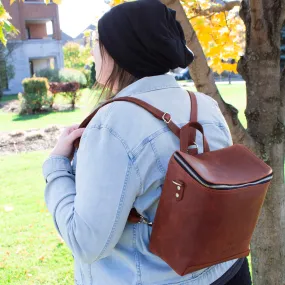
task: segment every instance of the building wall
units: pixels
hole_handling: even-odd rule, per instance
[[[26,33],[26,20],[51,20],[53,23],[53,27],[54,33],[53,38],[57,40],[61,40],[61,34],[59,20],[58,6],[54,3],[46,5],[43,0],[41,1],[34,1],[28,2],[16,1],[10,6],[10,0],[2,0],[4,6],[11,16],[12,17],[11,21],[16,28],[21,32],[15,39],[22,40],[27,40]]]
[[[43,0],[25,1],[16,1],[10,6],[10,0],[2,0],[3,5],[12,17],[11,23],[19,30],[20,34],[15,38],[8,40],[14,46],[11,55],[8,60],[12,64],[14,65],[15,73],[15,77],[9,81],[9,91],[3,92],[6,94],[15,94],[22,91],[22,85],[21,83],[23,79],[31,76],[30,67],[30,61],[33,60],[34,64],[34,72],[50,65],[48,65],[50,58],[54,58],[55,62],[55,68],[63,68],[64,64],[59,19],[58,6],[54,3],[46,5]],[[46,23],[52,20],[53,26],[53,35],[52,39],[48,38],[46,24]],[[26,26],[30,26],[30,31],[31,39],[28,40]],[[41,38],[39,39],[33,39],[34,38]]]
[[[17,94],[18,92],[22,92],[22,80],[25,78],[31,77],[30,70],[30,60],[36,60],[36,68],[40,68],[44,66],[44,61],[51,58],[55,58],[55,68],[63,68],[64,64],[63,54],[61,41],[57,41],[49,39],[44,40],[34,40],[22,41],[14,42],[15,47],[9,59],[10,63],[14,64],[15,72],[15,77],[9,81],[9,90],[4,92],[4,94]],[[37,60],[42,60],[38,65]]]
[[[30,35],[31,39],[40,39],[47,38],[47,31],[46,24],[44,23],[40,24],[27,24],[26,27],[29,28],[30,31]]]

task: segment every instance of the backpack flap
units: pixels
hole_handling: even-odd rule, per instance
[[[230,147],[219,150],[196,155],[190,155],[183,152],[176,152],[174,156],[176,160],[188,173],[191,172],[207,184],[207,186],[211,188],[222,189],[228,187],[240,188],[251,183],[262,183],[272,178],[272,169],[250,151],[243,145],[236,144]]]

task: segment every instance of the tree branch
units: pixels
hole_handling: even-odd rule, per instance
[[[222,98],[219,92],[215,83],[214,77],[212,72],[208,65],[207,60],[204,53],[200,43],[194,30],[186,15],[184,10],[179,0],[160,0],[170,8],[177,12],[177,19],[181,24],[184,31],[186,40],[189,47],[195,54],[195,58],[194,62],[190,66],[190,70],[191,76],[195,84],[197,91],[201,92],[208,95],[212,97],[217,101],[222,112],[229,126],[235,143],[240,143],[244,144],[253,150],[255,150],[255,141],[248,133],[241,124],[238,118],[236,109],[230,105],[225,103]]]
[[[235,7],[239,7],[241,3],[241,0],[236,0],[238,1],[231,1],[227,2],[223,1],[225,3],[222,5],[213,5],[209,8],[204,10],[200,9],[196,9],[194,13],[200,16],[206,16],[212,13],[214,13],[227,12],[231,10]]]

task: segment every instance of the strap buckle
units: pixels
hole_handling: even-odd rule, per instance
[[[164,115],[162,117],[163,121],[167,124],[169,124],[171,121],[171,115],[168,113],[164,113]],[[169,117],[169,118],[167,121],[166,116],[167,114]]]
[[[151,222],[146,218],[140,215],[140,221],[137,223],[142,224],[140,223],[145,224],[152,227],[153,225],[153,223]]]
[[[198,152],[199,150],[198,146],[196,142],[193,142],[193,145],[191,145],[188,147],[187,152],[188,152],[193,149],[197,149]]]

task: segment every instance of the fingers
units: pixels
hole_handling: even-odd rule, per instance
[[[68,136],[68,140],[71,144],[72,143],[78,138],[81,137],[85,129],[86,128],[78,128],[80,129],[76,129],[71,132]]]
[[[63,130],[62,134],[64,135],[68,135],[74,131],[74,130],[78,129],[79,125],[80,124],[74,124],[74,125],[67,127]]]

